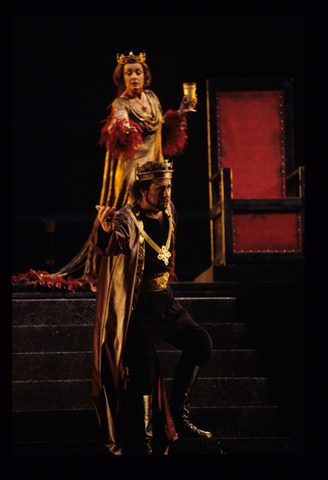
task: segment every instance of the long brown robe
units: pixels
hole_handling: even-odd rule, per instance
[[[115,228],[108,236],[108,244],[104,251],[97,245],[97,232],[100,224],[94,226],[92,240],[96,253],[102,255],[98,279],[95,315],[93,345],[92,376],[92,389],[93,401],[101,428],[103,442],[112,454],[121,455],[122,451],[117,430],[117,420],[121,405],[121,395],[125,388],[126,376],[126,371],[122,361],[125,343],[141,287],[144,268],[145,254],[144,240],[124,207],[117,213],[115,221]],[[178,437],[170,413],[166,396],[164,382],[159,370],[157,370],[157,387],[153,395],[153,416],[161,416],[164,431],[168,441],[173,441]],[[175,208],[171,202],[172,216],[176,218]],[[135,202],[130,205],[136,211]],[[106,370],[106,376],[102,373]]]

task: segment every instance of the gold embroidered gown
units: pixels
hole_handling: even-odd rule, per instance
[[[145,93],[151,106],[152,114],[148,114],[137,107],[127,98],[121,97],[115,100],[112,105],[112,112],[107,121],[103,131],[104,136],[110,137],[116,127],[120,128],[121,123],[126,119],[132,124],[137,124],[141,131],[142,142],[138,144],[138,138],[131,138],[130,144],[137,144],[138,146],[133,156],[129,156],[129,152],[117,150],[116,146],[120,139],[120,135],[114,146],[112,142],[111,149],[108,142],[105,162],[105,166],[100,204],[113,206],[117,210],[129,202],[129,188],[135,179],[135,168],[137,164],[141,165],[149,161],[164,161],[162,150],[162,124],[164,120],[161,107],[157,97],[153,92],[148,90]],[[105,139],[101,140],[106,143]]]

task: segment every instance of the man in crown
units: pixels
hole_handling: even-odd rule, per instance
[[[101,256],[96,305],[93,346],[93,400],[102,430],[104,444],[112,454],[153,454],[167,452],[167,447],[179,437],[208,438],[213,434],[199,429],[190,422],[189,415],[191,392],[200,370],[211,358],[212,342],[207,332],[193,321],[189,314],[174,298],[168,282],[171,268],[176,231],[176,212],[171,199],[172,177],[173,172],[172,165],[167,161],[149,162],[137,168],[137,178],[132,187],[133,201],[116,212],[113,207],[97,206],[98,214],[92,238],[95,251]],[[182,351],[176,370],[168,404],[155,348],[155,343],[163,339]]]

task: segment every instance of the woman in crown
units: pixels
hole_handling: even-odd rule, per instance
[[[161,105],[155,93],[146,88],[150,85],[151,79],[150,70],[146,63],[146,57],[145,52],[135,56],[131,51],[127,56],[117,54],[117,60],[118,64],[113,73],[114,82],[118,87],[118,96],[108,108],[109,114],[101,131],[100,145],[106,145],[106,156],[100,205],[109,205],[118,209],[126,203],[129,197],[130,187],[135,179],[135,168],[137,164],[142,165],[149,161],[163,161],[166,156],[171,157],[182,152],[187,140],[186,129],[186,116],[187,110],[184,97],[178,111],[170,110],[163,115]],[[197,104],[196,97],[193,106]]]

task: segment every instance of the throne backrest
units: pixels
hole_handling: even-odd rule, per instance
[[[286,175],[294,170],[293,145],[291,122],[291,80],[276,81],[271,88],[269,83],[264,81],[264,88],[259,81],[253,81],[254,85],[244,87],[241,79],[234,88],[233,81],[229,83],[230,88],[220,88],[220,81],[215,85],[216,93],[216,111],[217,121],[216,130],[217,136],[218,168],[232,168],[233,198],[284,198],[286,194]],[[260,88],[256,85],[260,83]]]

